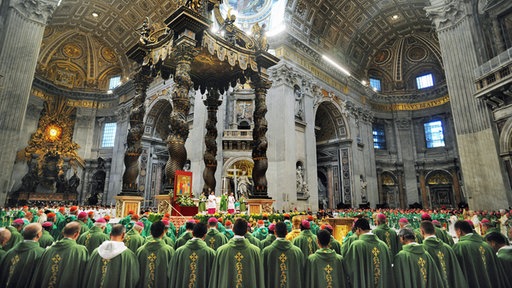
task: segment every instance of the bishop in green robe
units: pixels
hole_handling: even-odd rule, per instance
[[[180,237],[176,240],[174,247],[175,250],[182,246],[189,240],[192,238],[192,233],[195,223],[196,222],[188,221],[184,224],[186,225],[182,225],[180,228],[184,226],[186,230],[182,233],[180,233]]]
[[[456,234],[459,238],[459,242],[454,245],[453,249],[463,272],[469,284],[473,287],[477,288],[484,287],[509,287],[505,282],[505,280],[500,272],[500,268],[495,254],[489,244],[482,240],[482,237],[473,233],[473,230],[469,223],[465,221],[457,221],[454,226]]]
[[[424,240],[422,244],[424,249],[426,250],[433,259],[442,277],[446,287],[468,287],[467,282],[456,257],[450,245],[447,244],[435,236],[435,231],[434,226],[430,221],[425,221],[420,224],[420,229]]]
[[[84,273],[88,259],[87,247],[75,243],[80,233],[80,224],[74,221],[65,225],[62,231],[63,239],[56,242],[44,252],[34,272],[30,287],[80,287],[83,283],[84,277]]]
[[[503,278],[506,278],[508,286],[512,285],[512,246],[509,246],[507,238],[500,232],[491,232],[487,234],[486,233],[485,238],[486,242],[491,246],[493,250],[497,254],[498,261],[501,265]]]
[[[195,224],[193,231],[193,238],[187,242],[177,250],[171,261],[171,269],[169,269],[170,277],[170,285],[167,287],[180,288],[191,288],[208,287],[211,274],[211,270],[215,257],[216,252],[207,246],[207,243],[203,240],[206,236],[207,230],[206,224],[202,223]]]
[[[261,241],[253,236],[252,233],[247,232],[245,236],[246,239],[253,245],[261,249]]]
[[[345,257],[349,247],[355,240],[358,240],[358,235],[354,233],[354,234],[344,238],[341,247],[341,253],[342,257]]]
[[[94,224],[93,228],[85,232],[78,238],[77,243],[86,247],[89,253],[91,253],[105,241],[110,240],[109,236],[105,235],[103,230],[104,230],[106,225],[106,221],[102,218],[97,220]]]
[[[445,283],[432,257],[424,250],[423,246],[415,242],[415,234],[411,229],[400,229],[399,235],[402,245],[402,250],[395,256],[393,269],[394,273],[394,278],[396,283],[396,287],[403,288],[425,288],[430,287],[432,288],[445,287]]]
[[[53,227],[53,223],[49,222],[44,222],[42,225],[43,229],[43,233],[41,237],[38,242],[41,247],[44,248],[45,248],[52,245],[55,240],[54,239],[50,233],[51,230],[52,232]]]
[[[175,252],[173,248],[163,242],[162,237],[164,236],[165,224],[161,221],[157,221],[151,225],[151,230],[152,240],[146,243],[138,249],[136,254],[140,267],[140,271],[139,273],[141,277],[139,281],[138,287],[175,287],[173,286],[169,286],[170,281],[169,272],[172,258]]]
[[[344,269],[352,287],[366,287],[393,288],[395,287],[393,278],[391,254],[387,245],[376,236],[370,232],[370,226],[368,220],[364,218],[360,218],[355,222],[354,227],[358,239],[353,241],[348,248],[345,256],[343,256]]]
[[[206,242],[208,246],[214,250],[216,250],[221,246],[227,243],[229,241],[228,240],[225,235],[218,231],[217,229],[217,225],[218,221],[215,217],[211,217],[208,221],[208,223],[209,229],[207,233],[204,241]]]
[[[376,222],[378,226],[372,231],[379,239],[386,243],[392,254],[392,257],[398,253],[400,244],[397,236],[396,232],[387,225],[386,220],[386,216],[383,214],[378,214],[377,217]]]
[[[40,247],[37,241],[39,240],[42,234],[42,226],[37,223],[33,223],[26,226],[23,232],[24,241],[17,244],[10,250],[6,254],[0,261],[0,287],[28,287],[30,283],[31,277],[28,277],[27,273],[34,271],[35,267],[44,251],[44,249]]]
[[[276,240],[262,250],[262,259],[265,270],[265,287],[283,287],[298,288],[305,287],[303,280],[303,270],[305,266],[305,258],[301,250],[289,241],[285,239],[287,232],[287,228],[286,224],[282,222],[278,222],[275,227]]]
[[[259,248],[251,244],[244,236],[247,231],[247,223],[245,219],[237,218],[234,224],[234,230],[235,236],[229,242],[218,249],[216,257],[214,261],[209,283],[209,287],[264,287],[264,272]]]
[[[135,253],[142,246],[143,246],[146,241],[146,239],[140,235],[144,228],[144,223],[140,222],[137,222],[126,234],[124,240],[123,240],[125,244],[131,251]]]
[[[4,252],[9,250],[17,244],[23,241],[23,237],[20,232],[21,231],[23,226],[24,226],[23,220],[19,219],[17,219],[13,221],[12,226],[7,226],[6,229],[7,229],[11,232],[11,236],[9,240],[3,247]]]
[[[269,233],[266,238],[262,241],[260,243],[261,247],[259,248],[263,249],[269,246],[276,240],[275,231],[275,224],[273,223],[268,226]],[[283,224],[286,226],[284,223]],[[286,234],[285,235],[286,237]]]
[[[315,253],[309,256],[306,263],[305,282],[305,287],[336,287],[341,288],[345,287],[346,276],[343,269],[342,256],[337,254],[334,250],[327,248],[330,241],[330,233],[325,230],[320,230],[317,235],[318,243],[320,247]]]
[[[226,212],[227,210],[228,198],[227,193],[224,193],[221,197],[219,206],[219,210],[222,212]]]
[[[123,241],[125,234],[125,226],[121,224],[114,224],[111,231],[110,240],[102,243],[92,254],[88,263],[84,279],[83,287],[117,287],[132,288],[136,287],[140,277],[139,264],[134,253],[126,247]]]
[[[310,222],[306,220],[303,220],[301,224],[301,232],[298,237],[294,238],[292,242],[295,246],[299,247],[303,253],[305,258],[306,258],[310,255],[314,254],[318,247],[316,239],[316,236],[311,232],[310,227]]]

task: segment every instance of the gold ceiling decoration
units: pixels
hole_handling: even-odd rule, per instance
[[[58,156],[59,159],[57,165],[60,171],[62,167],[65,159],[69,159],[71,165],[74,167],[77,162],[84,162],[78,155],[77,152],[79,145],[73,141],[74,119],[75,108],[67,105],[67,99],[61,96],[57,96],[44,102],[44,107],[42,115],[39,120],[37,131],[32,135],[27,147],[24,149],[26,160],[32,159],[33,155],[38,155],[38,171],[42,174],[45,156]]]

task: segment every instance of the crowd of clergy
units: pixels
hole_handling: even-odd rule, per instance
[[[509,233],[496,225],[499,221],[480,216],[486,213],[469,213],[466,220],[446,216],[448,225],[442,223],[436,214],[422,213],[416,223],[405,217],[390,221],[397,214],[390,210],[355,214],[352,229],[341,242],[335,239],[332,226],[325,221],[310,214],[291,216],[285,212],[279,220],[270,220],[266,215],[253,224],[240,216],[223,221],[217,217],[210,217],[205,221],[190,219],[177,229],[166,215],[161,219],[150,219],[144,215],[140,217],[132,211],[124,218],[111,220],[108,215],[97,216],[94,211],[87,212],[76,206],[71,207],[33,213],[23,208],[0,229],[0,287],[236,287],[291,287],[295,288],[356,287],[512,287],[512,247],[509,243]],[[478,226],[472,219],[477,214]]]

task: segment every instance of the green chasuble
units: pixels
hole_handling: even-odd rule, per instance
[[[81,225],[80,234],[81,235],[82,235],[86,232],[89,231],[89,226],[88,228],[87,224],[80,220],[75,220]]]
[[[54,239],[50,234],[49,232],[43,229],[43,234],[41,237],[38,242],[39,242],[40,247],[45,248],[52,245],[54,241]]]
[[[245,236],[246,239],[252,244],[261,249],[261,241],[253,236],[251,233],[246,233]]]
[[[263,249],[269,246],[273,243],[276,238],[277,237],[273,234],[269,234],[264,240],[260,242],[261,248],[262,249]]]
[[[345,287],[345,282],[346,278],[343,269],[342,256],[337,254],[334,250],[321,248],[312,255],[309,256],[306,263],[305,283],[306,287]]]
[[[146,239],[141,236],[139,232],[138,232],[134,229],[132,229],[125,234],[125,237],[123,241],[128,248],[133,252],[137,252],[138,248],[139,248],[145,244]]]
[[[4,249],[0,247],[0,261],[1,261],[3,257],[7,252],[8,251],[2,250]]]
[[[403,288],[433,288],[444,287],[444,282],[435,263],[430,254],[425,251],[422,245],[416,243],[412,243],[403,246],[401,251],[394,257],[394,276],[396,284],[396,287]]]
[[[223,233],[227,238],[229,241],[232,237],[233,239],[234,233],[231,229],[225,229],[225,231]]]
[[[40,247],[38,243],[33,241],[26,241],[19,243],[15,246],[4,256],[0,262],[0,287],[27,287],[30,283],[31,278],[30,276],[44,251],[44,249]]]
[[[136,253],[139,265],[140,265],[140,275],[141,277],[139,281],[138,287],[174,287],[169,285],[169,275],[171,260],[175,252],[174,249],[161,240],[159,239],[148,242],[139,248]]]
[[[395,230],[391,229],[387,224],[382,224],[378,226],[371,232],[373,233],[381,240],[386,243],[392,254],[392,256],[396,255],[399,251],[399,241],[396,233]]]
[[[498,260],[502,266],[503,270],[505,274],[504,276],[508,281],[508,283],[512,285],[512,246],[506,246],[499,249],[497,254]]]
[[[265,270],[265,287],[280,287],[284,288],[288,287],[293,288],[298,288],[305,287],[303,283],[303,270],[305,266],[305,259],[301,250],[289,241],[284,239],[277,239],[271,243],[271,245],[262,250],[262,259]]]
[[[214,260],[209,283],[209,287],[214,288],[236,287],[243,288],[264,287],[264,273],[259,248],[253,245],[246,239],[235,237],[226,244],[222,246],[217,250],[217,254]]]
[[[346,255],[346,251],[347,253],[348,249],[352,243],[356,240],[358,240],[358,238],[357,234],[353,234],[348,237],[345,237],[342,243],[341,250],[341,254],[344,258]]]
[[[144,228],[140,235],[145,238],[151,235],[150,230],[150,228],[152,224],[152,222],[145,217],[141,218],[140,221],[144,223]]]
[[[331,239],[329,243],[329,247],[327,248],[334,250],[337,254],[341,255],[341,245],[331,234]]]
[[[422,244],[424,249],[428,252],[433,259],[447,287],[466,287],[468,286],[464,275],[461,269],[458,261],[451,247],[436,237],[429,237],[424,240]]]
[[[308,229],[301,231],[300,235],[297,237],[293,239],[292,243],[296,246],[300,248],[303,253],[305,258],[306,258],[310,255],[314,254],[317,249],[318,249],[318,245],[316,240],[316,236]]]
[[[220,200],[219,209],[221,211],[227,211],[227,197],[226,195],[222,195]]]
[[[386,244],[373,234],[362,234],[350,245],[344,257],[344,268],[352,286],[350,287],[360,287],[393,288],[395,287],[393,278],[391,254]]]
[[[252,234],[254,237],[261,241],[265,240],[269,232],[267,227],[259,227],[261,228],[257,228]]]
[[[175,241],[174,249],[176,250],[180,247],[184,245],[188,240],[192,239],[192,234],[191,232],[187,232],[183,234],[182,235],[182,236],[178,238],[176,242]]]
[[[194,239],[187,242],[177,250],[171,261],[170,278],[170,285],[167,287],[180,288],[197,288],[208,287],[208,283],[210,279],[211,271],[215,256],[215,251],[207,246],[207,245],[202,239]]]
[[[17,230],[17,229],[11,226],[9,226],[5,228],[8,229],[11,233],[11,237],[7,243],[3,246],[3,250],[6,251],[8,251],[17,244],[23,241],[23,236]]]
[[[31,287],[61,287],[65,288],[72,287],[80,287],[83,283],[88,255],[87,249],[85,246],[79,245],[73,240],[68,238],[64,238],[56,242],[45,251],[42,256],[33,275],[34,275],[31,283]]]
[[[508,287],[505,283],[506,281],[499,272],[499,268],[497,258],[488,244],[482,240],[482,237],[473,233],[460,237],[459,242],[454,245],[453,249],[469,285],[474,288],[485,287]]]
[[[221,246],[227,243],[229,241],[228,240],[225,235],[221,233],[216,229],[209,229],[204,240],[209,247],[215,250],[216,250]]]
[[[108,288],[113,287],[120,287],[127,288],[136,287],[140,277],[139,264],[134,253],[125,246],[123,242],[111,241],[106,241],[101,244],[91,255],[89,262],[88,262],[83,285],[82,287],[104,287]]]
[[[87,231],[83,234],[77,239],[77,243],[86,247],[89,252],[90,253],[91,253],[105,241],[107,241],[111,238],[105,234],[104,234],[102,229],[98,227],[94,226],[91,230]]]

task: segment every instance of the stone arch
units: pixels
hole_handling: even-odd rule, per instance
[[[440,170],[433,170],[428,172],[425,177],[426,184],[427,194],[429,198],[429,207],[433,208],[450,207],[455,207],[453,180],[452,174],[446,170],[438,169]]]
[[[147,110],[150,111],[146,115],[144,120],[146,132],[152,136],[160,137],[164,142],[169,130],[169,116],[172,111],[172,107],[171,102],[167,99],[162,97],[157,99],[151,103]]]
[[[350,139],[350,129],[348,129],[347,120],[345,114],[346,112],[341,108],[340,104],[330,99],[329,99],[319,101],[315,108],[315,126],[319,127],[318,124],[323,121],[326,120],[325,124],[333,124],[329,125],[334,129],[329,134],[315,133],[317,136],[317,142],[321,141],[338,139],[339,140]],[[318,119],[319,116],[323,118]],[[320,141],[318,135],[320,134]]]
[[[501,130],[499,141],[500,153],[502,155],[507,155],[512,153],[512,118],[509,118],[505,123]]]

